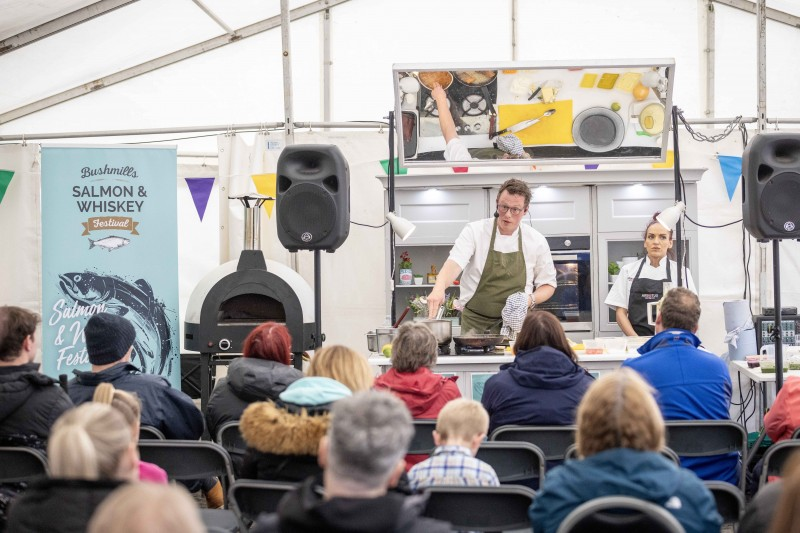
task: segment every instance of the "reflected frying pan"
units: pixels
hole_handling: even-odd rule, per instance
[[[621,146],[625,133],[625,125],[623,119],[615,112],[607,108],[599,107],[595,107],[584,110],[577,115],[573,122],[572,132],[574,141],[577,146],[591,152],[600,153],[613,150]]]

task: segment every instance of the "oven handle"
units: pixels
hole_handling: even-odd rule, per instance
[[[575,261],[579,259],[578,255],[576,254],[565,254],[551,253],[553,260],[571,260]]]

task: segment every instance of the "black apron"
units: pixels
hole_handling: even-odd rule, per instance
[[[649,324],[647,315],[648,303],[658,302],[663,297],[663,282],[671,282],[671,273],[670,262],[668,256],[663,259],[667,261],[666,268],[666,279],[659,280],[655,280],[639,277],[645,263],[650,259],[646,256],[642,260],[632,282],[629,295],[628,308],[628,318],[636,334],[640,336],[652,336],[655,332],[654,326]]]
[[[461,326],[462,336],[472,333],[481,334],[487,331],[498,335],[502,322],[501,314],[506,302],[507,297],[513,293],[523,291],[525,287],[527,276],[522,240],[522,227],[518,228],[518,251],[505,253],[495,251],[494,246],[497,229],[497,223],[495,219],[486,261],[477,287],[474,294],[462,311],[461,318]]]

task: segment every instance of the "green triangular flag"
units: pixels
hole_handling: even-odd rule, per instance
[[[2,203],[4,196],[12,178],[15,172],[8,170],[4,170],[0,169],[0,203]]]

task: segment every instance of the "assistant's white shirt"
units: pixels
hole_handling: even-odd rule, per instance
[[[619,276],[609,292],[604,303],[616,311],[617,306],[628,310],[630,292],[633,280],[640,265],[640,260],[625,265],[621,268]],[[662,258],[658,267],[651,266],[649,259],[645,258],[645,263],[640,274],[640,278],[656,280],[666,279],[666,257]],[[684,286],[696,294],[697,293],[689,268],[682,268]],[[670,260],[670,276],[673,287],[677,287],[677,262]]]
[[[462,139],[455,137],[448,142],[444,151],[444,159],[447,161],[471,161],[473,159]]]
[[[450,252],[449,259],[457,263],[462,269],[459,300],[465,305],[472,297],[478,286],[488,255],[493,226],[495,219],[491,218],[466,224]],[[522,242],[526,268],[526,283],[524,292],[530,295],[536,287],[546,284],[557,287],[556,272],[548,244],[544,236],[527,224],[520,224],[519,228],[510,236],[501,235],[499,229],[496,234],[494,250],[503,253],[518,252],[519,231],[522,230]]]

